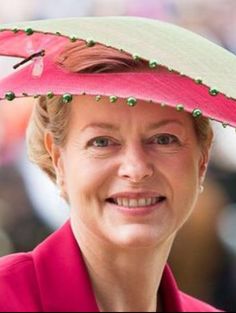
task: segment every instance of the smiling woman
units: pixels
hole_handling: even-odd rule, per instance
[[[132,312],[174,311],[179,312],[198,311],[217,312],[218,310],[181,292],[178,288],[167,261],[175,236],[191,214],[203,186],[209,160],[213,135],[209,117],[236,125],[235,117],[228,114],[227,110],[221,115],[222,102],[234,110],[235,100],[225,92],[234,95],[235,90],[227,85],[233,81],[226,76],[218,81],[218,74],[224,76],[219,56],[223,55],[231,67],[236,65],[235,60],[225,51],[199,37],[173,26],[150,20],[118,17],[105,19],[77,19],[56,21],[57,31],[51,21],[30,23],[24,34],[21,30],[24,25],[19,25],[19,29],[6,27],[0,33],[0,42],[4,35],[4,44],[0,53],[12,55],[17,53],[8,42],[13,42],[17,47],[17,51],[25,51],[27,40],[32,46],[39,45],[46,52],[40,61],[43,69],[41,75],[35,76],[34,63],[24,68],[0,83],[0,93],[11,101],[16,97],[37,95],[38,100],[34,108],[27,131],[28,154],[31,161],[38,165],[58,187],[70,208],[70,221],[31,253],[10,256],[0,260],[0,311],[13,311]],[[71,29],[80,31],[81,38],[87,38],[93,29],[95,40],[89,39],[83,40],[71,35]],[[218,60],[213,59],[200,51],[217,51]],[[219,82],[220,90],[208,87],[211,82]],[[197,73],[205,76],[201,79],[190,78]],[[200,65],[200,60],[206,61],[208,72],[206,76],[206,65]],[[173,49],[178,52],[178,59],[173,58]],[[200,46],[197,56],[192,51]],[[21,286],[20,295],[15,286]],[[142,57],[134,51],[142,51]],[[26,61],[30,56],[24,55]],[[143,46],[142,38],[146,39]]]

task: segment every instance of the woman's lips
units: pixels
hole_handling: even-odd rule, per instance
[[[121,195],[120,194],[118,198],[108,198],[107,201],[113,208],[127,215],[134,216],[140,216],[147,215],[151,213],[157,209],[161,207],[166,200],[166,196],[145,197],[142,196],[141,198],[136,196],[135,198],[133,197],[125,198],[127,197],[121,197]]]

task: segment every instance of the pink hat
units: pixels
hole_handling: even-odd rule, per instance
[[[80,18],[26,22],[14,25],[0,25],[0,55],[22,58],[27,65],[0,81],[0,99],[12,100],[19,97],[46,95],[50,97],[61,94],[65,103],[71,100],[73,95],[84,95],[105,96],[114,96],[127,99],[127,103],[132,106],[140,100],[151,101],[155,103],[163,104],[192,113],[196,117],[202,115],[229,125],[236,127],[236,56],[200,36],[176,26],[155,20],[126,17],[105,17],[101,18]],[[88,48],[97,43],[123,51],[132,55],[135,60],[145,60],[147,65],[147,70],[140,72],[131,71],[120,73],[70,73],[61,69],[54,61],[64,46],[70,41],[80,41],[84,41]],[[34,61],[28,66],[30,60]]]

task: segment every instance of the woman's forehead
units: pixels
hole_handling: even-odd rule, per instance
[[[148,101],[138,100],[136,105],[132,107],[128,105],[126,100],[122,99],[118,99],[112,103],[109,97],[103,97],[98,103],[95,98],[91,96],[79,96],[74,99],[72,106],[72,118],[78,122],[86,123],[87,122],[118,122],[121,124],[128,121],[133,122],[137,121],[139,124],[142,120],[142,123],[155,123],[160,122],[163,120],[174,120],[178,121],[187,126],[192,123],[192,117],[189,113],[185,112],[180,112],[173,108],[166,106],[161,106],[160,104],[147,102]]]

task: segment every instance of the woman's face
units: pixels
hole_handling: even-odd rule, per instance
[[[72,104],[72,110],[70,118],[70,126],[67,143],[64,148],[58,148],[54,146],[53,158],[57,173],[61,175],[64,181],[64,189],[68,196],[71,208],[71,218],[78,231],[123,247],[142,247],[155,246],[170,238],[183,224],[189,216],[194,206],[199,192],[200,178],[204,175],[208,156],[208,150],[204,154],[197,141],[191,116],[187,113],[179,112],[174,109],[141,101],[134,107],[129,107],[122,99],[112,105],[106,97],[98,103],[90,96],[75,98]]]

